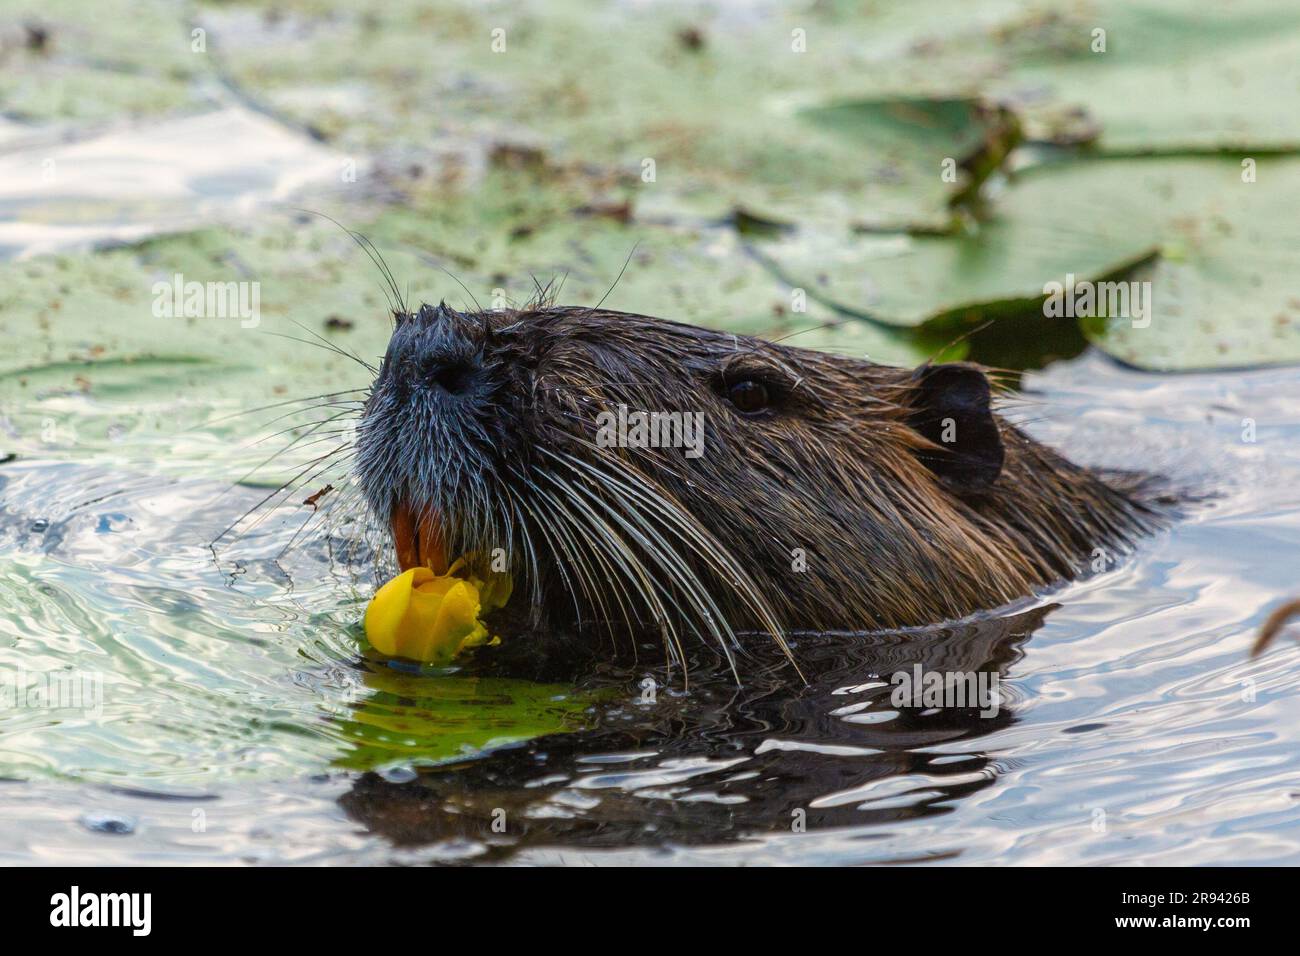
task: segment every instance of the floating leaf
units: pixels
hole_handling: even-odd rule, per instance
[[[578,730],[591,720],[590,709],[604,697],[563,685],[542,684],[531,681],[408,672],[384,667],[368,671],[365,680],[370,692],[335,720],[336,735],[353,745],[346,754],[335,760],[335,765],[346,769],[367,770],[397,763],[436,764],[462,759],[540,736]]]
[[[1238,161],[1212,158],[1121,159],[1052,163],[1021,173],[997,200],[994,218],[969,234],[951,238],[811,235],[802,233],[759,246],[759,251],[788,282],[803,284],[834,305],[901,325],[971,326],[982,321],[1037,315],[1045,323],[1071,321],[1042,314],[1047,283],[1067,283],[1067,279],[1151,281],[1153,315],[1095,316],[1084,328],[1101,347],[1133,365],[1164,370],[1242,366],[1300,360],[1300,305],[1291,276],[1292,225],[1300,215],[1300,159],[1260,159],[1255,182],[1248,182]]]

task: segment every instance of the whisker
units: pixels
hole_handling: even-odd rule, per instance
[[[324,213],[293,206],[298,211],[325,219],[346,233],[367,255],[380,272],[386,283],[384,290],[385,297],[394,316],[407,314],[408,310],[391,270],[377,248],[367,237],[350,229],[332,217]]]
[[[596,304],[588,310],[589,313],[599,310],[603,304],[616,287],[621,280],[629,265],[640,243],[639,239],[633,246],[614,281],[606,292]]]
[[[194,427],[200,429],[209,425],[216,424],[236,418],[293,404],[302,404],[306,402],[326,398],[332,398],[357,392],[369,392],[369,387],[352,389],[278,402],[244,410],[214,419],[210,419],[201,425]],[[356,404],[364,404],[363,400],[358,399]]]
[[[323,344],[283,333],[263,330],[261,334],[282,338],[302,344],[323,349],[332,352],[357,363],[368,370],[373,374],[377,374],[377,370],[373,365],[327,341]]]

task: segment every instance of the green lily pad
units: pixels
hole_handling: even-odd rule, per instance
[[[941,178],[943,159],[959,162],[987,141],[997,142],[1006,117],[961,93],[928,104],[877,62],[933,33],[953,34],[981,20],[965,3],[940,3],[907,16],[882,12],[864,29],[857,12],[830,6],[749,17],[721,5],[704,4],[685,10],[554,2],[471,8],[462,4],[395,2],[361,13],[348,3],[303,2],[279,4],[274,21],[250,17],[246,8],[206,5],[201,16],[219,42],[222,63],[243,89],[263,103],[329,136],[340,148],[362,152],[387,150],[437,164],[484,143],[522,143],[543,149],[560,163],[624,171],[637,184],[634,201],[638,215],[723,217],[738,207],[778,221],[858,221],[877,227],[947,228],[949,200],[989,170],[977,162],[955,182]],[[259,39],[285,29],[286,21],[295,27],[292,47]]]
[[[333,761],[336,767],[351,770],[369,770],[397,764],[432,765],[466,759],[499,748],[549,734],[573,732],[592,722],[592,709],[605,695],[577,690],[573,687],[499,678],[409,673],[381,666],[366,673],[367,696],[351,705],[347,712],[333,718],[335,735],[350,747]]]
[[[982,86],[993,96],[1013,99],[1037,135],[1052,139],[1062,127],[1082,122],[1091,127],[1098,149],[1131,153],[1193,151],[1290,150],[1300,147],[1300,115],[1294,108],[1294,94],[1300,87],[1300,8],[1287,0],[1247,0],[1224,5],[1186,3],[1181,0],[1103,0],[1025,18],[1018,29],[992,34],[994,54],[1004,59],[1000,73]],[[945,53],[952,59],[970,57],[970,48],[953,47]]]
[[[1246,170],[1235,160],[1207,158],[1122,159],[1053,163],[1021,173],[998,198],[995,218],[969,234],[953,238],[796,235],[760,245],[758,250],[788,282],[803,283],[833,304],[889,323],[948,327],[1037,314],[1043,323],[1074,320],[1043,314],[1046,289],[1052,281],[1120,279],[1151,283],[1152,315],[1094,316],[1083,324],[1090,337],[1111,354],[1140,367],[1164,370],[1232,367],[1300,360],[1300,299],[1295,295],[1288,258],[1290,224],[1300,212],[1300,159],[1261,158],[1253,182],[1243,181]]]
[[[212,70],[205,52],[196,52],[190,31],[176,5],[162,0],[104,0],[88,6],[83,0],[17,0],[6,4],[0,15],[0,111],[31,121],[72,120],[117,120],[138,116],[150,116],[203,102],[196,80]]]
[[[887,325],[918,326],[956,316],[967,316],[968,324],[1037,309],[1046,282],[1071,270],[1081,278],[1098,278],[1151,256],[1151,241],[1134,237],[1115,245],[1081,225],[1058,229],[1059,222],[1016,217],[1007,210],[978,230],[951,237],[809,233],[801,231],[778,242],[756,245],[756,253],[782,278],[837,309]]]

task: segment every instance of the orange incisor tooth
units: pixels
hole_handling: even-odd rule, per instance
[[[436,512],[425,512],[421,517],[419,525],[419,551],[422,562],[436,574],[441,575],[448,573],[448,563],[446,546],[441,523],[438,519]]]
[[[390,518],[390,525],[400,569],[405,571],[415,567],[428,567],[436,574],[441,575],[447,573],[449,563],[447,558],[446,545],[441,523],[435,510],[426,510],[417,517],[408,505],[401,503],[394,506]]]

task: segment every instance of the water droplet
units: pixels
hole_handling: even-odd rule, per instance
[[[378,775],[388,783],[397,784],[404,784],[414,781],[418,776],[417,772],[409,765],[403,764],[383,768],[377,771]]]
[[[90,831],[99,833],[123,835],[133,834],[138,823],[133,817],[107,812],[90,812],[82,815],[79,822]]]

